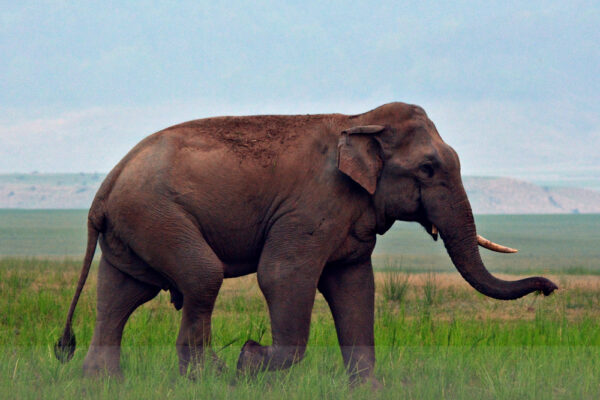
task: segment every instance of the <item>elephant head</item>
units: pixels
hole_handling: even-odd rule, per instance
[[[478,244],[496,251],[517,251],[488,241],[477,234],[471,207],[462,183],[459,159],[455,151],[441,139],[434,125],[420,107],[399,103],[391,103],[365,114],[351,117],[358,123],[342,132],[338,145],[338,168],[367,191],[372,197],[377,219],[377,230],[381,235],[397,220],[419,222],[436,241],[438,232],[453,263],[465,280],[478,291],[490,297],[503,300],[516,299],[534,291],[540,291],[546,296],[558,288],[554,283],[544,277],[535,277],[514,281],[501,280],[490,274],[481,260]]]

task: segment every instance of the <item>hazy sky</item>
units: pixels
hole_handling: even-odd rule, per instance
[[[308,1],[228,1],[126,2],[1,1],[0,15],[0,172],[49,172],[108,171],[140,138],[175,123],[213,115],[275,113],[363,112],[389,101],[403,101],[423,105],[445,140],[459,152],[465,174],[528,176],[561,173],[600,175],[600,3],[596,1],[539,1],[464,2],[380,1],[376,2]]]

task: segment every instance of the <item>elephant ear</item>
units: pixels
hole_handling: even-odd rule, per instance
[[[348,176],[360,185],[372,195],[375,193],[377,182],[381,172],[383,164],[379,142],[375,139],[374,135],[384,130],[385,126],[375,125],[368,125],[366,126],[357,126],[343,131],[338,143],[338,169],[343,173]]]

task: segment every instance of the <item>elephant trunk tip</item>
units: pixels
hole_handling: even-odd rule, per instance
[[[539,291],[541,291],[544,296],[548,296],[552,294],[554,291],[559,289],[557,285],[551,281],[545,278],[538,278],[539,280]]]
[[[65,363],[71,360],[74,354],[76,346],[76,339],[72,330],[69,326],[63,333],[62,337],[57,342],[54,347],[54,352],[56,357],[61,363]]]

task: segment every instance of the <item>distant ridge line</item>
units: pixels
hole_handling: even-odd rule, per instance
[[[594,190],[572,187],[556,187],[542,186],[518,179],[501,177],[464,176],[463,181],[475,214],[555,214],[600,213],[600,192]],[[88,209],[97,190],[106,175],[102,173],[53,173],[49,174],[31,173],[29,174],[0,174],[0,208],[19,209]]]

